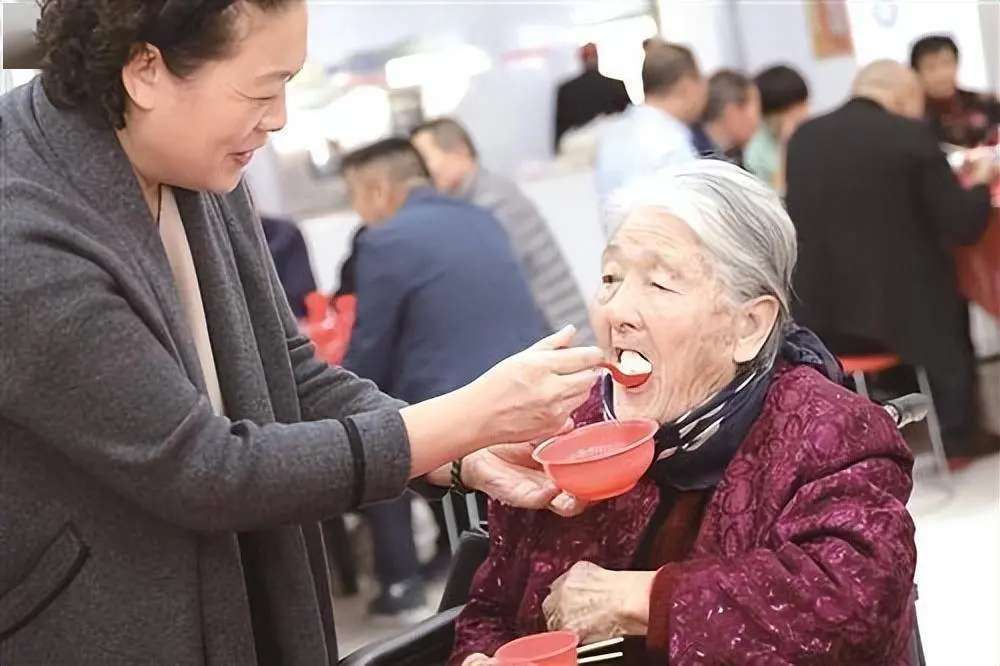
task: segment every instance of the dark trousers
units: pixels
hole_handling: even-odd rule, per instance
[[[939,354],[935,356],[949,358],[950,363],[928,364],[924,366],[929,380],[946,450],[949,456],[968,455],[968,441],[978,427],[977,374],[974,350],[972,345],[967,310],[963,318],[963,330],[967,333],[962,340],[956,340],[946,354]],[[886,344],[832,331],[828,331],[819,335],[831,351],[839,356],[894,353]],[[911,372],[902,377],[898,371],[890,371],[875,383],[891,386],[890,391],[896,393],[906,393],[916,390],[916,383]]]
[[[412,520],[411,495],[407,493],[398,499],[388,502],[366,506],[360,511],[368,521],[370,530],[374,555],[374,569],[376,578],[382,588],[420,576],[420,564],[414,540]]]

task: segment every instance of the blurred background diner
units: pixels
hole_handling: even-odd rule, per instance
[[[799,253],[791,312],[847,363],[856,388],[877,399],[921,390],[934,400],[932,419],[903,432],[916,457],[910,512],[916,524],[918,616],[927,665],[997,666],[1000,654],[1000,245],[1000,4],[986,2],[863,0],[716,1],[618,0],[522,3],[454,0],[445,7],[421,2],[310,3],[308,61],[287,87],[287,122],[254,157],[245,173],[288,299],[305,330],[331,341],[325,360],[346,365],[404,400],[422,400],[452,390],[543,333],[574,323],[580,345],[594,341],[586,310],[601,283],[600,260],[606,243],[605,203],[619,188],[658,169],[707,158],[737,163],[782,196],[798,236]],[[433,612],[448,570],[452,544],[444,504],[409,497],[329,524],[341,540],[329,550],[338,576],[338,635],[343,655]],[[38,11],[33,3],[4,1],[4,92],[31,80],[37,67],[31,35]],[[476,514],[471,505],[457,513],[460,524]],[[442,373],[433,378],[419,372],[428,363]]]

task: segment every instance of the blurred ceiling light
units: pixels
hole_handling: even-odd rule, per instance
[[[644,55],[642,48],[643,39],[658,35],[657,27],[654,19],[649,15],[629,17],[595,25],[579,26],[573,31],[577,45],[592,42],[596,44],[599,56],[599,70],[603,75],[622,80],[625,84],[631,99],[634,103],[641,103],[643,99],[641,79],[641,72]]]
[[[651,4],[648,0],[617,0],[611,3],[605,0],[584,3],[570,13],[570,20],[573,25],[579,26],[605,22],[648,12]]]
[[[341,95],[342,86],[337,85],[335,79],[327,74],[323,68],[313,63],[307,63],[300,72],[286,85],[287,106],[292,109],[312,110],[325,108]]]
[[[452,114],[463,100],[469,88],[469,80],[466,78],[434,80],[421,88],[421,102],[425,116],[430,118]]]
[[[641,43],[643,39],[658,35],[658,30],[655,20],[649,15],[625,18],[594,25],[578,26],[574,31],[574,38],[578,45],[595,42],[600,50],[604,44],[612,43],[633,45],[633,41],[639,39],[634,45],[641,53]]]
[[[562,26],[540,25],[531,24],[518,27],[516,33],[515,48],[519,50],[541,48],[567,41],[570,36],[569,29]]]
[[[469,78],[488,70],[492,64],[489,55],[481,49],[470,45],[466,45],[441,51],[402,56],[388,61],[385,66],[386,83],[390,88],[398,89],[423,86],[443,77],[454,78]]]
[[[372,142],[384,136],[391,127],[392,113],[387,91],[379,87],[363,86],[351,90],[323,109],[311,110],[289,108],[288,122],[282,130],[271,135],[276,152],[283,154],[307,151],[315,163],[322,163],[329,148],[326,141],[333,140],[338,142],[347,150]]]

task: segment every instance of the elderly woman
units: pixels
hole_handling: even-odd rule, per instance
[[[911,454],[884,410],[842,387],[839,365],[812,334],[788,322],[789,284],[797,252],[793,227],[774,191],[730,163],[706,160],[655,178],[627,193],[603,260],[603,281],[591,316],[609,359],[631,349],[654,366],[649,382],[628,390],[602,382],[577,417],[578,422],[599,420],[607,410],[619,418],[651,417],[662,425],[655,439],[659,456],[637,488],[569,519],[492,503],[490,513],[491,548],[458,623],[453,664],[479,664],[505,642],[522,635],[551,630],[573,630],[586,642],[618,636],[635,636],[635,664],[901,664],[910,629],[915,558],[914,527],[905,507],[911,488]]]
[[[43,0],[37,36],[43,55],[40,77],[0,99],[0,248],[0,661],[12,664],[134,665],[149,664],[312,666],[337,662],[328,574],[317,522],[364,504],[399,496],[409,479],[426,475],[448,486],[448,461],[472,453],[462,480],[522,504],[548,504],[548,491],[522,491],[527,474],[508,450],[481,452],[489,444],[524,441],[558,431],[591,391],[599,349],[558,349],[571,343],[569,331],[502,362],[467,387],[420,404],[403,406],[368,382],[318,361],[286,303],[241,175],[254,153],[285,121],[285,85],[305,59],[307,25],[305,0]],[[501,317],[483,326],[504,326]]]

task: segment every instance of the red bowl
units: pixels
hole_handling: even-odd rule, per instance
[[[577,651],[579,640],[574,632],[562,631],[531,635],[511,641],[498,649],[494,656],[501,666],[577,666]]]
[[[653,437],[660,426],[654,421],[646,419],[603,422],[582,427],[544,442],[533,451],[533,458],[542,465],[546,473],[560,489],[586,501],[599,501],[622,495],[633,488],[652,463],[655,449]]]

